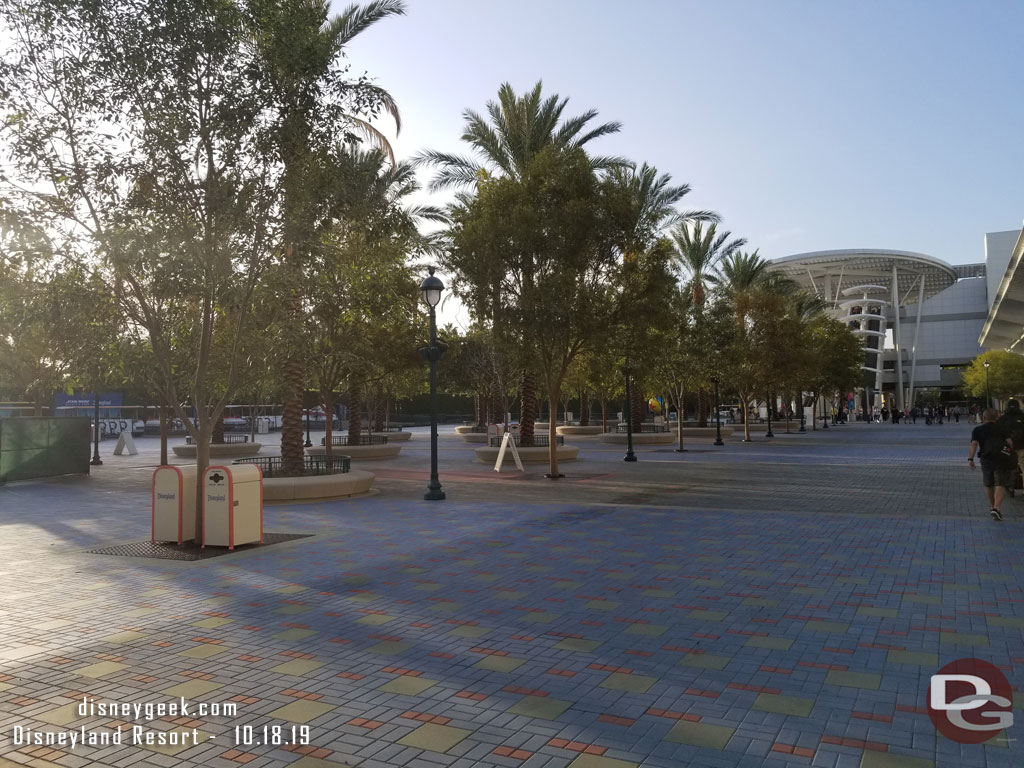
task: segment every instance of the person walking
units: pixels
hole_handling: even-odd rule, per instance
[[[982,415],[983,423],[972,430],[968,461],[968,466],[972,471],[976,469],[975,456],[979,457],[981,463],[983,484],[990,507],[990,515],[994,521],[1003,521],[1000,509],[1010,481],[1013,454],[1012,441],[1002,424],[998,424],[999,412],[993,408],[987,408]]]
[[[1011,497],[1015,496],[1015,489],[1019,478],[1024,471],[1024,414],[1018,400],[1010,398],[1007,402],[1006,410],[998,420],[1004,431],[1011,439],[1015,454],[1012,458],[1011,475],[1010,482],[1007,487],[1008,493]]]

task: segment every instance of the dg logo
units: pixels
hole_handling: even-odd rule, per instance
[[[973,658],[963,658],[946,665],[932,676],[928,692],[928,713],[937,730],[952,741],[967,744],[978,744],[990,740],[1013,724],[1012,699],[1012,687],[1003,672],[990,663]]]

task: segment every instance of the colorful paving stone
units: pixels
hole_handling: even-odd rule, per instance
[[[619,451],[581,440],[581,461],[558,483],[472,464],[472,449],[442,434],[442,480],[450,497],[443,503],[421,502],[426,442],[418,432],[398,460],[377,465],[379,494],[366,499],[266,507],[266,527],[316,536],[202,562],[155,561],[84,554],[90,548],[148,539],[148,476],[153,460],[152,440],[137,457],[111,457],[92,477],[0,487],[0,598],[0,765],[195,766],[423,768],[522,765],[528,768],[859,768],[1002,768],[1023,763],[1024,695],[1016,696],[1020,722],[986,745],[958,745],[937,735],[924,709],[928,675],[954,659],[972,655],[999,666],[1018,690],[1024,689],[1024,499],[1008,499],[1002,525],[988,520],[977,477],[960,465],[968,427],[852,426],[716,448],[694,439],[687,454],[641,446],[637,465],[624,465]],[[79,714],[83,695],[101,701],[189,701],[188,716],[155,722],[159,730],[200,731],[208,741],[153,751],[130,745],[34,753],[9,743],[10,727],[103,729],[115,718]],[[310,744],[236,743],[235,727],[264,728],[310,728]],[[233,714],[199,714],[198,704],[237,705]]]

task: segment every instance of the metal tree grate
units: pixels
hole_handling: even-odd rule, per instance
[[[180,547],[175,543],[155,542],[147,541],[89,550],[90,554],[188,561],[202,560],[225,555],[262,548],[280,543],[314,536],[315,534],[280,533],[264,532],[262,544],[256,543],[240,545],[231,550],[226,547],[209,547],[204,549],[192,542],[187,542]]]

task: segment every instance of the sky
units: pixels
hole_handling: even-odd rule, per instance
[[[1024,27],[1024,3],[1014,0],[867,0],[845,3],[810,0],[512,0],[407,0],[407,15],[383,21],[359,36],[347,49],[353,73],[366,72],[395,97],[404,118],[400,135],[387,128],[399,157],[410,157],[423,148],[465,153],[461,139],[464,109],[483,110],[505,80],[521,93],[543,79],[545,92],[570,98],[566,115],[597,108],[600,121],[622,121],[622,131],[587,145],[592,151],[649,163],[692,187],[682,207],[718,210],[727,229],[769,258],[827,249],[878,248],[921,252],[955,264],[982,261],[984,233],[1021,228],[1024,215],[1024,54],[1018,35]]]

